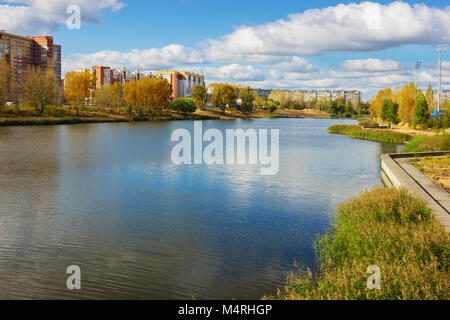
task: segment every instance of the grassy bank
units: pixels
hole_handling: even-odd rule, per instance
[[[256,110],[251,113],[245,113],[235,110],[226,110],[225,113],[217,109],[197,109],[195,113],[189,114],[178,113],[169,110],[165,111],[159,116],[146,115],[138,118],[134,117],[130,118],[127,114],[126,108],[102,108],[94,106],[89,106],[84,108],[77,118],[75,110],[67,106],[58,107],[52,106],[45,109],[43,114],[37,114],[35,110],[27,107],[0,108],[0,126],[46,125],[89,123],[125,122],[136,121],[152,121],[197,120],[226,120],[267,118],[302,117],[328,118],[329,114],[321,111],[313,110],[276,110],[273,114],[265,110]]]
[[[381,142],[393,143],[402,144],[407,143],[411,138],[409,135],[388,130],[366,129],[356,125],[334,125],[329,128],[327,132],[337,134],[343,134],[355,138],[374,141]]]
[[[405,190],[377,188],[361,195],[337,207],[337,214],[335,222],[331,229],[316,241],[315,247],[319,268],[318,275],[305,271],[293,274],[289,277],[287,286],[279,291],[276,297],[265,297],[269,299],[298,300],[345,299],[381,299],[386,300],[409,299],[450,299],[450,237],[442,225],[437,222],[423,202],[415,198]],[[381,270],[381,290],[367,290],[367,268],[373,265],[379,266]]]
[[[444,151],[450,151],[450,135],[448,134],[437,136],[418,136],[413,138],[408,144],[404,152],[411,153],[421,152]]]

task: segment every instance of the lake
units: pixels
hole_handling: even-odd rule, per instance
[[[402,146],[352,139],[345,136],[328,134],[326,129],[333,124],[355,124],[353,120],[311,119],[261,119],[230,121],[203,121],[203,129],[280,129],[280,170],[276,176],[261,176],[259,165],[218,166],[196,165],[175,166],[171,160],[171,133],[178,128],[193,129],[193,121],[147,123],[90,124],[37,127],[0,127],[0,299],[193,299],[258,299],[265,294],[273,294],[285,282],[288,272],[295,269],[294,262],[314,269],[315,263],[312,242],[316,236],[328,228],[333,218],[333,207],[364,190],[380,185],[380,154],[401,151]],[[68,291],[66,268],[71,265],[79,265],[82,275],[82,290]]]

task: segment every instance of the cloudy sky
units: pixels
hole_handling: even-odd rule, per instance
[[[54,35],[57,43],[63,45],[63,72],[95,65],[103,65],[144,71],[162,69],[189,70],[205,74],[208,82],[230,82],[260,88],[310,89],[335,88],[352,88],[362,90],[367,99],[381,88],[402,85],[415,80],[415,61],[423,61],[420,77],[421,86],[426,87],[430,83],[437,88],[437,60],[436,45],[450,42],[450,4],[447,0],[419,2],[407,1],[348,2],[344,1],[254,0],[163,0],[0,0],[0,29],[23,35]],[[72,5],[81,7],[81,30],[69,30],[66,25],[68,17],[67,8]],[[444,88],[450,89],[450,52],[444,55]]]

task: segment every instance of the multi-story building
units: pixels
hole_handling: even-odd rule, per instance
[[[252,89],[253,91],[256,95],[265,99],[269,99],[268,98],[272,92],[272,90],[270,89],[264,89],[258,88],[260,89]]]
[[[192,91],[195,85],[205,86],[204,76],[197,74],[188,72],[166,71],[157,71],[156,73],[160,78],[165,79],[171,84],[172,88],[172,98],[175,99],[183,97],[190,98],[192,95]]]
[[[42,68],[44,70],[52,70],[54,73],[58,81],[61,82],[61,46],[54,43],[54,39],[50,36],[38,37],[25,37],[4,32],[0,32],[0,58],[4,58],[10,67],[11,77],[11,82],[16,83],[19,93],[23,92],[24,76],[29,66],[34,66]]]
[[[140,79],[155,77],[152,73],[145,74],[137,70],[133,72],[128,71],[125,67],[119,70],[115,69],[105,66],[94,66],[89,69],[85,69],[93,73],[92,74],[96,77],[96,89],[105,85],[110,85],[118,82],[124,84],[131,81],[142,80]]]
[[[105,85],[109,85],[113,83],[113,76],[114,72],[110,67],[98,66],[93,66],[91,69],[92,74],[96,77],[96,88],[99,88]]]
[[[332,99],[332,91],[330,90],[318,90],[317,93],[317,99],[325,99],[329,101],[333,100]]]
[[[357,90],[351,90],[345,92],[345,99],[346,103],[350,103],[355,107],[359,106],[359,105],[361,101],[362,95],[361,91]]]

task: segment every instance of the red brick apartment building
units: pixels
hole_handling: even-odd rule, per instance
[[[52,69],[58,79],[61,83],[61,46],[54,43],[54,38],[50,36],[29,37],[25,37],[0,31],[0,59],[4,58],[10,67],[11,75],[11,79],[17,86],[21,93],[23,89],[24,75],[29,66],[37,66],[45,70]]]

